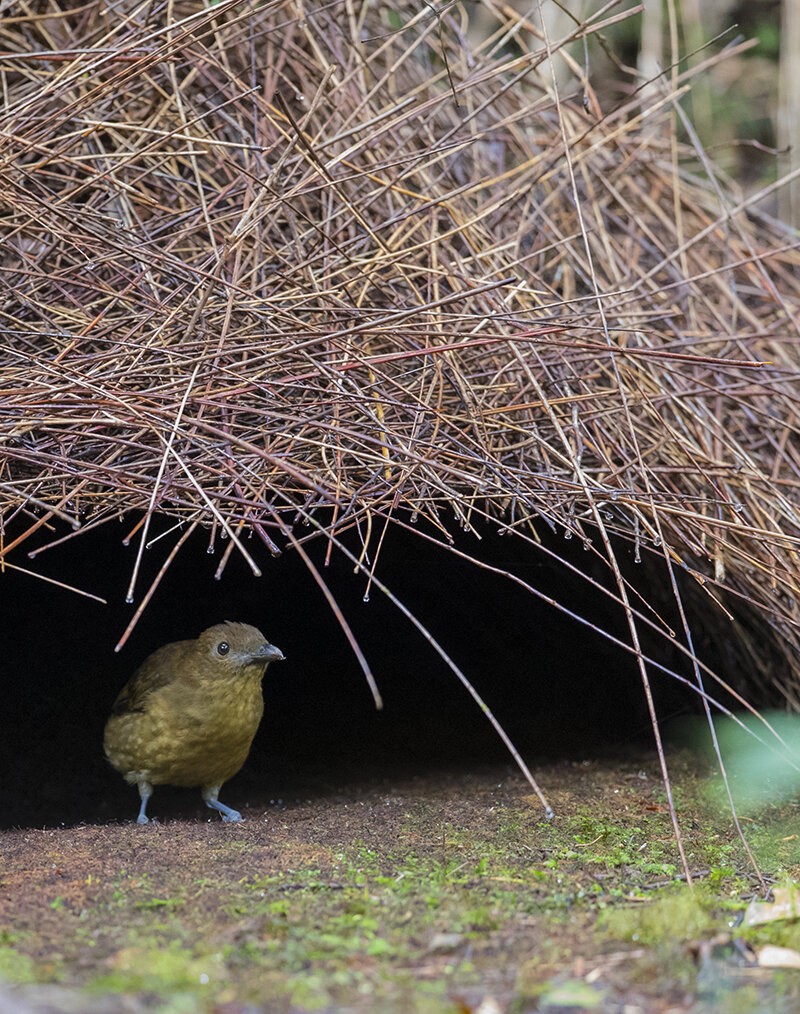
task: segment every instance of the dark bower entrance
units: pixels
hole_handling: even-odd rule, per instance
[[[5,606],[2,628],[3,706],[0,715],[0,816],[4,827],[132,819],[137,795],[104,761],[101,730],[117,691],[145,656],[165,642],[196,636],[204,628],[227,618],[255,624],[284,651],[287,661],[271,666],[264,684],[265,717],[246,767],[222,794],[237,806],[267,806],[272,799],[319,792],[359,779],[434,768],[513,763],[481,710],[422,636],[376,588],[364,603],[365,578],[336,550],[325,569],[323,540],[305,544],[353,629],[379,683],[386,706],[377,713],[358,664],[332,612],[297,552],[272,558],[254,538],[246,543],[264,572],[256,579],[235,549],[220,581],[213,580],[225,542],[208,555],[209,533],[198,530],[177,555],[125,648],[117,655],[113,649],[136,608],[123,602],[138,546],[121,544],[133,525],[130,518],[82,534],[28,561],[28,550],[52,541],[55,532],[41,530],[8,557],[11,562],[107,599],[107,606],[11,569],[0,575]],[[515,585],[393,526],[385,535],[376,574],[423,623],[474,684],[528,762],[592,756],[609,749],[653,747],[640,676],[632,656]],[[457,545],[484,561],[509,570],[605,630],[627,641],[625,616],[615,603],[520,539],[485,531],[482,540],[462,534]],[[697,700],[671,678],[652,673],[660,714],[665,717],[697,709]],[[159,817],[208,815],[195,791],[158,789]],[[174,532],[145,553],[136,595],[139,601],[177,538]],[[543,532],[556,550],[605,584],[608,576],[590,552]],[[689,676],[688,666],[662,641],[648,640],[645,648],[667,665]],[[160,518],[150,536],[173,523]]]

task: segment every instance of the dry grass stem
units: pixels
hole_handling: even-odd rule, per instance
[[[630,621],[632,650],[648,668],[637,634],[646,622],[668,639],[675,635],[616,563],[624,544],[670,569],[684,570],[729,613],[770,634],[784,660],[779,687],[791,705],[800,705],[798,354],[798,241],[716,173],[676,103],[692,82],[675,68],[616,108],[603,109],[570,42],[592,38],[622,16],[612,3],[560,40],[549,40],[515,10],[486,0],[490,31],[473,37],[460,6],[224,0],[218,4],[42,0],[19,6],[0,28],[0,512],[17,534],[0,542],[2,560],[26,552],[53,517],[91,528],[129,512],[141,512],[129,593],[144,608],[156,587],[137,588],[138,559],[152,546],[150,520],[158,512],[176,523],[157,582],[197,524],[229,539],[218,574],[234,552],[260,570],[245,541],[250,533],[272,553],[356,531],[362,540],[353,562],[371,585],[387,523],[414,525],[447,543],[449,525],[477,531],[487,523],[532,540],[545,524],[602,555]],[[573,76],[557,91],[551,61]],[[694,651],[688,626],[676,634],[690,657]],[[753,682],[774,680],[764,668]]]

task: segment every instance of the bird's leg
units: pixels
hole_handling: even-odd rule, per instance
[[[220,786],[212,786],[210,787],[204,787],[202,791],[202,797],[206,805],[210,808],[219,811],[222,815],[223,822],[237,822],[245,820],[239,812],[225,805],[218,800],[218,795],[220,790]]]
[[[147,803],[153,791],[152,785],[146,781],[142,780],[137,783],[141,801],[140,810],[136,821],[141,824],[148,823],[149,819],[146,815],[146,809]]]

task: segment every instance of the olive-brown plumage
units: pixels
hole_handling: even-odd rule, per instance
[[[228,622],[209,627],[197,639],[166,644],[147,658],[118,695],[105,728],[104,747],[107,758],[130,784],[137,784],[142,802],[137,821],[147,823],[146,807],[154,785],[163,784],[190,787],[200,786],[207,806],[220,812],[224,821],[242,821],[241,814],[218,801],[219,788],[239,770],[246,759],[264,710],[261,683],[269,662],[285,658],[253,625]]]

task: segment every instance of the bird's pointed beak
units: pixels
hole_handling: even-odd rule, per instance
[[[268,662],[284,660],[285,657],[281,650],[272,644],[265,643],[252,655],[254,661],[264,661]]]

